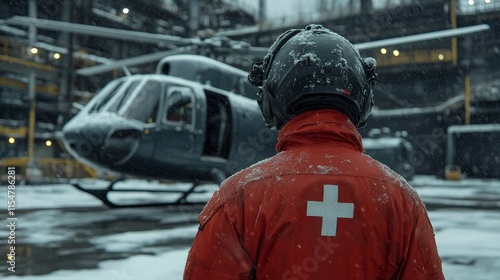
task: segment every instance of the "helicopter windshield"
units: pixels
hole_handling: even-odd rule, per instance
[[[161,89],[161,84],[157,81],[152,80],[148,80],[142,87],[138,93],[131,97],[131,100],[127,101],[127,106],[121,111],[121,115],[126,118],[136,120],[145,123],[155,123],[156,121],[158,109],[160,103]]]
[[[117,112],[124,107],[124,106],[131,96],[135,91],[137,87],[140,82],[139,80],[135,81],[134,81],[128,85],[125,91],[122,91],[107,110],[107,111],[112,112]]]
[[[116,93],[123,83],[123,81],[120,81],[116,82],[112,82],[107,85],[102,90],[102,91],[106,91],[105,95],[100,99],[96,101],[92,108],[89,112],[97,112],[101,111],[103,107],[107,104]],[[95,94],[99,94],[101,92],[99,92]]]
[[[193,116],[194,112],[193,107],[193,103],[194,99],[193,92],[189,88],[181,87],[171,87],[168,91],[167,97],[168,99],[165,117],[164,120],[167,122],[172,122],[188,124],[192,124]]]

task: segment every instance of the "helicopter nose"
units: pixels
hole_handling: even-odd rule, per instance
[[[104,142],[102,152],[102,160],[107,163],[113,165],[121,165],[127,162],[134,154],[139,144],[140,140],[141,132],[136,129],[123,129],[115,131],[108,136]]]
[[[63,138],[65,146],[71,155],[77,158],[81,158],[89,160],[92,162],[96,162],[99,156],[99,152],[103,144],[106,134],[105,130],[98,129],[94,129],[87,127],[76,127],[72,126],[63,128]]]
[[[135,152],[139,144],[141,132],[136,129],[120,129],[109,133],[110,128],[102,129],[98,129],[95,127],[69,127],[63,129],[63,137],[66,148],[74,157],[86,160],[105,167],[116,166],[124,164]]]

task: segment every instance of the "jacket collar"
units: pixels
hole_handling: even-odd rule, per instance
[[[361,136],[352,122],[346,115],[335,110],[327,109],[321,109],[323,110],[308,111],[294,118],[290,121],[279,131],[276,149],[279,152],[297,147],[310,146],[317,146],[326,145],[336,147],[344,147],[356,150],[362,153],[364,152]]]

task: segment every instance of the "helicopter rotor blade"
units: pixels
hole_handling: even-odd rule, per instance
[[[37,28],[58,31],[123,40],[127,40],[154,43],[164,42],[164,43],[182,47],[167,51],[144,55],[138,57],[130,58],[106,64],[76,70],[76,74],[88,76],[128,66],[146,63],[161,59],[166,56],[174,54],[194,53],[194,50],[205,47],[210,51],[228,54],[245,55],[250,55],[261,59],[268,53],[268,48],[262,47],[253,47],[248,43],[239,41],[235,41],[225,36],[218,36],[202,40],[198,38],[184,38],[175,36],[134,31],[79,24],[34,18],[19,16],[14,16],[1,22],[8,25],[27,26],[36,26]],[[359,50],[365,50],[377,48],[451,37],[456,37],[483,31],[491,29],[488,24],[479,24],[479,25],[450,29],[374,41],[354,44],[354,47]]]
[[[262,58],[266,55],[267,55],[269,48],[263,47],[251,47],[247,48],[240,48],[242,49],[234,48],[232,49],[234,52],[240,54],[244,54],[260,58]]]
[[[375,48],[391,46],[424,41],[443,38],[456,37],[483,31],[490,29],[490,26],[486,24],[480,24],[478,25],[449,29],[425,33],[392,38],[374,41],[353,44],[357,50],[366,50]],[[222,36],[226,37],[256,34],[263,31],[256,27],[251,27],[244,30],[232,30],[222,31],[216,34],[218,36]],[[274,29],[271,28],[264,31],[280,30],[284,28],[281,26]],[[262,57],[266,54],[265,52]]]
[[[143,32],[126,30],[81,24],[41,19],[21,16],[15,16],[4,20],[4,24],[29,27],[30,26],[34,26],[40,29],[50,30],[64,32],[68,32],[76,34],[86,35],[109,38],[114,39],[135,41],[153,43],[158,43],[162,42],[164,43],[173,44],[177,46],[182,45],[182,46],[201,43],[199,39],[193,38],[189,39],[176,36]]]
[[[359,50],[373,49],[374,48],[391,46],[424,41],[458,36],[462,36],[473,33],[489,30],[490,26],[486,24],[481,24],[472,26],[450,29],[432,32],[387,39],[361,43],[354,44],[354,47]]]
[[[84,76],[91,76],[97,74],[106,72],[118,69],[122,69],[122,67],[129,66],[138,65],[147,63],[157,61],[167,56],[179,54],[195,54],[198,47],[195,45],[190,46],[182,47],[173,50],[158,52],[135,57],[120,60],[105,64],[83,68],[81,68],[75,71],[76,74]]]
[[[87,76],[93,75],[117,69],[124,69],[124,67],[152,62],[169,55],[195,53],[194,50],[205,47],[215,52],[232,54],[247,55],[262,57],[267,53],[267,48],[252,47],[247,43],[230,40],[229,38],[216,37],[203,40],[196,38],[185,38],[167,35],[125,30],[96,26],[49,20],[19,16],[15,16],[2,21],[3,24],[28,27],[34,26],[40,29],[68,32],[77,34],[101,37],[122,40],[136,41],[152,43],[163,43],[172,45],[177,48],[172,50],[164,51],[121,60],[76,70],[76,74]],[[180,48],[176,47],[183,46]]]

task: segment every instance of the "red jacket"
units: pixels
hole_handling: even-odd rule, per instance
[[[273,280],[336,279],[444,279],[432,229],[425,207],[417,194],[404,179],[386,167],[363,153],[361,138],[356,128],[345,115],[332,110],[321,110],[305,113],[293,119],[280,132],[277,147],[279,154],[234,175],[224,182],[206,206],[199,216],[200,228],[189,253],[183,279],[269,279]]]

